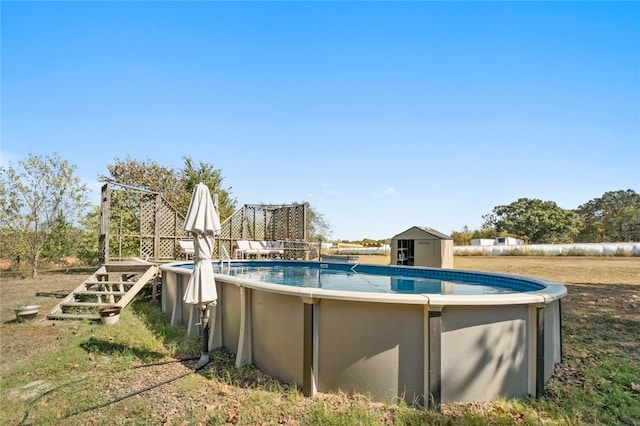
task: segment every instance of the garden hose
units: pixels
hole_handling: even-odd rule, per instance
[[[163,381],[149,386],[103,403],[67,414],[65,418],[76,416],[76,415],[88,412],[108,406],[137,395],[141,394],[150,390],[175,381],[201,370],[211,362],[209,361],[204,364],[194,369]],[[133,368],[139,368],[170,363],[175,361],[147,364]],[[189,358],[190,360],[195,358]]]
[[[203,369],[210,361],[194,369],[177,376],[156,384],[147,387],[101,404],[84,409],[71,413],[64,417],[67,418],[83,413],[91,411],[108,406],[139,394],[143,393],[152,389],[172,382]],[[61,388],[84,381],[86,377],[84,378],[65,383],[50,389],[39,395],[30,403],[28,408],[18,426],[23,426],[28,418],[30,413],[31,408],[37,401]],[[179,359],[144,364],[131,367],[133,369],[162,365],[179,362],[196,360],[200,357],[191,357]]]

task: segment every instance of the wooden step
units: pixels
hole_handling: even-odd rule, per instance
[[[59,313],[55,314],[49,314],[45,317],[48,319],[54,320],[55,319],[79,319],[96,320],[100,320],[100,316],[98,315],[86,314],[74,314],[62,313]]]
[[[138,271],[109,271],[96,273],[97,276],[116,275],[138,275],[142,274],[146,271],[145,270],[142,270]]]
[[[85,282],[83,287],[76,290],[81,291],[128,291],[135,286],[136,282],[123,282],[107,283]]]
[[[96,307],[105,308],[116,307],[117,305],[113,303],[109,303],[89,302],[65,302],[60,304],[61,307]]]
[[[89,280],[85,281],[85,284],[90,285],[102,284],[115,285],[123,284],[124,285],[132,285],[136,284],[137,281],[102,281]]]
[[[106,295],[104,296],[113,295],[119,296],[127,294],[127,292],[125,291],[110,291],[90,290],[83,290],[79,291],[74,291],[73,294],[76,295],[99,295],[97,296]]]

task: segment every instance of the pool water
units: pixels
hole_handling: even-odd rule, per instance
[[[287,262],[274,261],[270,262],[261,261],[255,262],[233,262],[230,267],[226,265],[221,267],[219,263],[214,263],[214,272],[239,278],[297,287],[316,288],[330,290],[399,294],[430,294],[475,295],[502,294],[540,290],[544,287],[540,284],[512,278],[486,274],[427,268],[412,268],[408,270],[402,267],[365,265],[352,265],[311,262],[298,262],[294,265]]]

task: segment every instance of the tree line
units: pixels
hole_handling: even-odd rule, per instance
[[[577,243],[622,242],[640,241],[640,194],[630,189],[606,192],[600,197],[592,199],[575,209],[563,209],[554,202],[537,199],[521,198],[507,205],[496,206],[491,212],[483,216],[484,221],[480,230],[471,230],[465,226],[459,231],[451,232],[455,245],[469,245],[471,240],[485,238],[491,239],[501,236],[509,236],[519,238],[530,244]]]
[[[29,269],[32,276],[36,276],[41,263],[60,264],[65,258],[72,257],[91,265],[98,263],[98,236],[100,228],[100,208],[88,202],[89,189],[75,174],[76,167],[54,153],[47,155],[29,154],[26,159],[0,168],[0,259],[10,259],[19,269]],[[523,239],[528,243],[607,242],[640,241],[640,195],[629,189],[608,192],[572,210],[562,209],[553,201],[522,198],[510,204],[497,206],[488,214],[483,216],[484,222],[480,230],[471,230],[466,226],[460,231],[452,231],[455,245],[468,245],[472,239],[511,236]],[[196,184],[203,181],[213,193],[218,193],[221,222],[236,212],[237,201],[232,195],[232,188],[223,186],[224,178],[220,170],[205,162],[196,163],[189,157],[184,157],[183,167],[178,169],[163,166],[150,159],[143,161],[116,157],[113,164],[106,166],[109,174],[99,176],[100,182],[112,182],[162,194],[177,211],[186,212]],[[307,237],[309,241],[329,241],[332,233],[330,225],[322,215],[306,202],[307,206]],[[363,243],[379,245],[380,241],[364,239]]]
[[[30,153],[26,159],[0,168],[0,259],[12,259],[14,268],[27,269],[34,278],[43,264],[61,264],[67,258],[79,259],[82,263],[93,265],[97,263],[99,254],[98,237],[100,230],[100,206],[92,206],[88,201],[89,190],[75,174],[76,166],[70,164],[56,153],[41,156]],[[237,201],[232,195],[232,188],[223,186],[224,178],[221,170],[205,162],[196,163],[189,157],[183,157],[183,167],[178,169],[163,166],[150,159],[142,161],[129,158],[122,159],[115,157],[113,164],[107,165],[108,175],[98,176],[100,182],[111,182],[161,194],[178,211],[186,214],[194,187],[201,181],[213,192],[218,194],[220,218],[222,222],[236,211]],[[327,240],[331,234],[330,227],[324,217],[307,204],[307,234],[312,242],[320,238]],[[126,202],[123,197],[113,197],[112,203]]]

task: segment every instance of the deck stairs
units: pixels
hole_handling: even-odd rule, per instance
[[[145,285],[156,278],[159,272],[157,264],[134,261],[130,262],[122,262],[108,263],[103,265],[52,309],[46,319],[56,320],[67,319],[77,319],[100,320],[99,310],[103,308],[116,307],[125,308]]]

